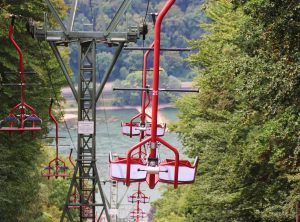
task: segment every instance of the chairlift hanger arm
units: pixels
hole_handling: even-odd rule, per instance
[[[11,43],[13,44],[19,55],[19,68],[21,87],[21,103],[23,104],[25,100],[24,91],[24,66],[23,55],[22,51],[20,47],[17,43],[14,38],[14,27],[16,15],[12,15],[11,18],[11,23],[9,27],[9,34],[8,36]]]
[[[153,51],[155,49],[152,47],[125,47],[124,50],[138,51],[145,50],[149,50]],[[191,48],[160,48],[160,51],[190,51],[193,49]]]
[[[171,89],[159,88],[158,91],[167,92],[194,92],[199,93],[199,89]],[[148,91],[153,91],[153,89],[151,88],[113,88],[114,91],[146,91],[150,92]]]
[[[16,72],[12,71],[5,71],[2,73],[0,73],[5,75],[10,74],[18,74],[21,72],[15,71]],[[36,72],[32,71],[26,71],[28,72],[24,72],[24,74],[38,74]]]
[[[161,48],[160,44],[161,34],[161,28],[162,22],[165,16],[171,8],[175,2],[175,0],[168,0],[165,4],[163,8],[158,15],[155,23],[154,32],[154,48],[153,69],[154,67],[152,86],[153,91],[152,92],[152,112],[151,135],[151,140],[150,153],[149,157],[156,158],[156,149],[155,145],[156,145],[159,138],[156,131],[157,131],[158,107],[158,102],[159,78],[160,56]],[[151,190],[155,187],[156,183],[155,175],[149,175],[149,186]],[[176,157],[176,166],[174,182],[174,188],[177,188],[178,172],[178,162],[179,157]],[[176,152],[176,150],[173,151]]]

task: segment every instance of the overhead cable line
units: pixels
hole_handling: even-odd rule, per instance
[[[107,114],[105,106],[104,97],[103,92],[102,94],[102,99],[103,105],[104,115],[106,127],[107,134],[109,141],[109,145],[112,150],[112,142],[111,137],[109,132],[108,121]]]

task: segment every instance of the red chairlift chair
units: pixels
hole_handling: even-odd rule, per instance
[[[9,39],[16,49],[19,55],[20,62],[19,67],[20,65],[21,97],[21,102],[13,107],[10,111],[9,115],[0,121],[0,131],[5,131],[9,132],[16,131],[38,131],[42,130],[41,126],[42,120],[37,116],[34,108],[29,105],[25,103],[25,94],[24,89],[25,91],[24,76],[24,66],[22,50],[21,49],[16,42],[13,37],[14,27],[15,16],[12,17],[11,23],[9,29]],[[27,113],[27,108],[31,112]]]
[[[127,165],[127,158],[124,158],[118,157],[114,159],[113,160],[112,155],[110,152],[109,161],[109,170],[111,179],[116,181],[125,182],[126,177]],[[147,163],[141,158],[132,158],[131,161],[131,176],[130,181],[133,182],[142,182],[146,180],[147,173],[145,171]]]
[[[67,167],[65,161],[60,158],[59,157],[58,137],[58,123],[54,116],[52,114],[52,109],[53,99],[51,99],[51,102],[49,108],[49,115],[55,124],[56,128],[56,136],[55,140],[56,148],[56,157],[52,160],[49,163],[44,169],[42,173],[43,178],[44,177],[48,177],[49,180],[50,178],[51,177],[56,177],[54,178],[63,177],[64,178],[70,176],[69,169],[68,165]]]
[[[130,122],[122,122],[121,124],[122,130],[122,134],[130,137],[135,136],[139,136],[141,133],[141,131],[147,132],[146,133],[147,136],[151,136],[151,123],[146,123],[144,124],[140,122],[134,121],[135,120],[139,117],[140,117],[144,116],[150,118],[148,119],[152,119],[150,115],[141,113],[138,114],[132,118],[131,118]],[[162,124],[157,124],[157,136],[164,136],[166,128],[166,124],[164,123],[160,123]]]
[[[179,154],[177,149],[165,141],[158,137],[157,136],[157,141],[164,145],[164,146],[172,151],[175,155],[175,159],[167,159],[160,162],[159,158],[148,158],[148,161],[146,162],[141,158],[133,158],[132,155],[133,151],[137,149],[141,146],[149,142],[152,137],[149,137],[134,146],[129,150],[127,154],[127,158],[123,158],[119,157],[113,160],[111,156],[109,160],[110,170],[110,175],[111,179],[124,182],[129,186],[131,182],[142,182],[146,181],[150,186],[150,177],[152,174],[155,178],[154,186],[158,182],[173,184],[176,189],[178,184],[189,184],[194,182],[198,163],[198,158],[196,157],[193,165],[187,160],[179,160]]]
[[[128,202],[133,203],[135,203],[139,201],[141,203],[149,203],[150,201],[150,197],[146,196],[144,193],[139,190],[139,191],[136,192],[132,195],[128,196]]]
[[[129,216],[131,218],[138,218],[136,217],[142,218],[146,218],[147,216],[148,215],[144,212],[143,211],[143,210],[139,208],[140,209],[137,209],[130,211]]]
[[[157,136],[164,136],[166,128],[166,124],[164,123],[160,124],[157,124],[156,132]],[[151,136],[151,124],[150,122],[147,126],[146,130],[146,134],[147,136]]]
[[[188,184],[193,183],[195,179],[198,161],[198,157],[197,156],[192,166],[189,161],[185,160],[181,160],[179,161],[178,184]],[[175,179],[175,161],[173,160],[167,159],[165,160],[159,164],[159,181],[165,183],[174,184]]]
[[[152,119],[152,117],[148,114],[145,111],[149,105],[150,103],[150,96],[148,92],[147,94],[147,103],[143,102],[146,98],[144,97],[143,96],[142,112],[138,114],[130,119],[130,122],[122,122],[121,125],[122,130],[122,134],[130,137],[135,136],[139,136],[143,130],[147,134],[145,135],[150,136],[151,134],[151,123],[144,122],[146,118]],[[162,123],[157,125],[157,136],[164,136],[166,127],[166,123]],[[140,117],[141,118],[141,122],[135,121],[135,120]]]

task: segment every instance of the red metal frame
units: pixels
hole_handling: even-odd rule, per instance
[[[67,167],[65,161],[60,158],[59,157],[58,137],[58,123],[52,113],[52,109],[53,99],[51,99],[51,102],[49,108],[49,115],[52,120],[55,124],[56,137],[55,138],[56,151],[56,155],[54,159],[49,162],[48,166],[45,167],[42,173],[43,178],[44,177],[48,177],[49,180],[50,178],[51,177],[56,177],[54,178],[63,177],[64,178],[70,176],[69,171],[69,167]],[[71,160],[71,164],[73,165],[73,163]]]
[[[149,203],[150,201],[150,197],[146,196],[141,190],[140,186],[140,182],[138,185],[138,190],[134,193],[132,195],[128,196],[128,202],[133,203]]]
[[[29,105],[25,103],[25,95],[24,72],[24,67],[23,54],[21,49],[14,39],[13,32],[14,34],[14,24],[15,18],[16,17],[12,16],[11,25],[10,23],[9,30],[9,34],[8,36],[11,43],[13,44],[17,51],[19,55],[19,62],[21,89],[21,102],[13,107],[10,111],[9,115],[3,119],[0,123],[0,131],[6,131],[10,132],[15,131],[39,131],[43,129],[41,127],[42,121],[35,113],[35,109]],[[26,114],[26,108],[30,110],[31,114],[30,115]],[[1,125],[5,123],[9,124],[7,126],[2,127],[4,126]],[[20,114],[16,114],[17,109],[19,109]],[[31,123],[30,126],[25,126],[29,123]],[[36,124],[37,123],[41,126],[37,126]],[[14,126],[16,125],[20,125],[18,127]]]
[[[70,197],[69,202],[72,204],[79,204],[80,195],[79,194],[76,189],[77,188],[75,188]],[[74,170],[75,166],[75,165],[72,159],[72,157],[73,149],[71,149],[69,156],[69,161],[71,164]],[[68,208],[72,208],[77,209],[81,207],[79,206],[72,206],[68,205]]]
[[[152,116],[151,137],[150,158],[156,158],[157,141],[162,140],[164,144],[166,142],[156,136],[157,124],[158,101],[159,76],[160,56],[160,44],[161,26],[163,19],[172,6],[175,2],[175,0],[169,0],[165,5],[162,10],[158,15],[156,20],[154,34],[154,60],[153,77],[152,90],[153,88],[152,95]],[[175,177],[178,177],[179,155],[177,149],[171,146],[166,146],[170,149],[175,153]],[[150,188],[153,189],[157,182],[157,178],[155,174],[150,174],[148,178],[148,183]],[[177,178],[174,178],[174,188],[177,188],[178,184]]]
[[[136,218],[137,220],[137,222],[139,222],[139,218],[144,218],[146,217],[146,213],[144,212],[143,211],[141,208],[137,208],[139,209],[135,209],[130,212],[130,215],[129,213],[130,218]]]
[[[141,123],[145,125],[146,119],[146,115],[148,116],[146,113],[146,108],[149,106],[150,102],[150,96],[149,92],[143,91],[142,94],[141,115]],[[144,55],[143,73],[142,89],[147,87],[147,73],[148,61],[148,57],[151,51],[152,50],[147,50]],[[141,132],[140,139],[141,140],[145,137],[144,132]],[[153,42],[150,47],[151,48],[153,48],[154,44],[154,42]],[[146,105],[146,102],[146,98],[148,98],[148,101]],[[149,118],[152,119],[152,117]]]

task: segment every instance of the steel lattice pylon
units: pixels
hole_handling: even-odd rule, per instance
[[[107,216],[108,212],[98,174],[96,164],[96,84],[96,67],[95,69],[96,43],[95,39],[90,41],[82,42],[80,44],[79,70],[78,85],[78,121],[82,121],[85,123],[92,123],[88,126],[93,130],[92,134],[78,132],[78,147],[77,162],[72,180],[61,219],[62,222],[67,218],[72,221],[73,221],[72,213],[70,211],[76,207],[79,208],[79,213],[81,221],[85,219],[92,219],[92,221],[96,221],[96,209],[101,208],[97,211],[100,212],[99,218],[101,218],[104,211]],[[70,203],[71,194],[75,192],[79,195],[79,203]],[[95,190],[99,190],[102,202],[103,203],[96,203]]]

